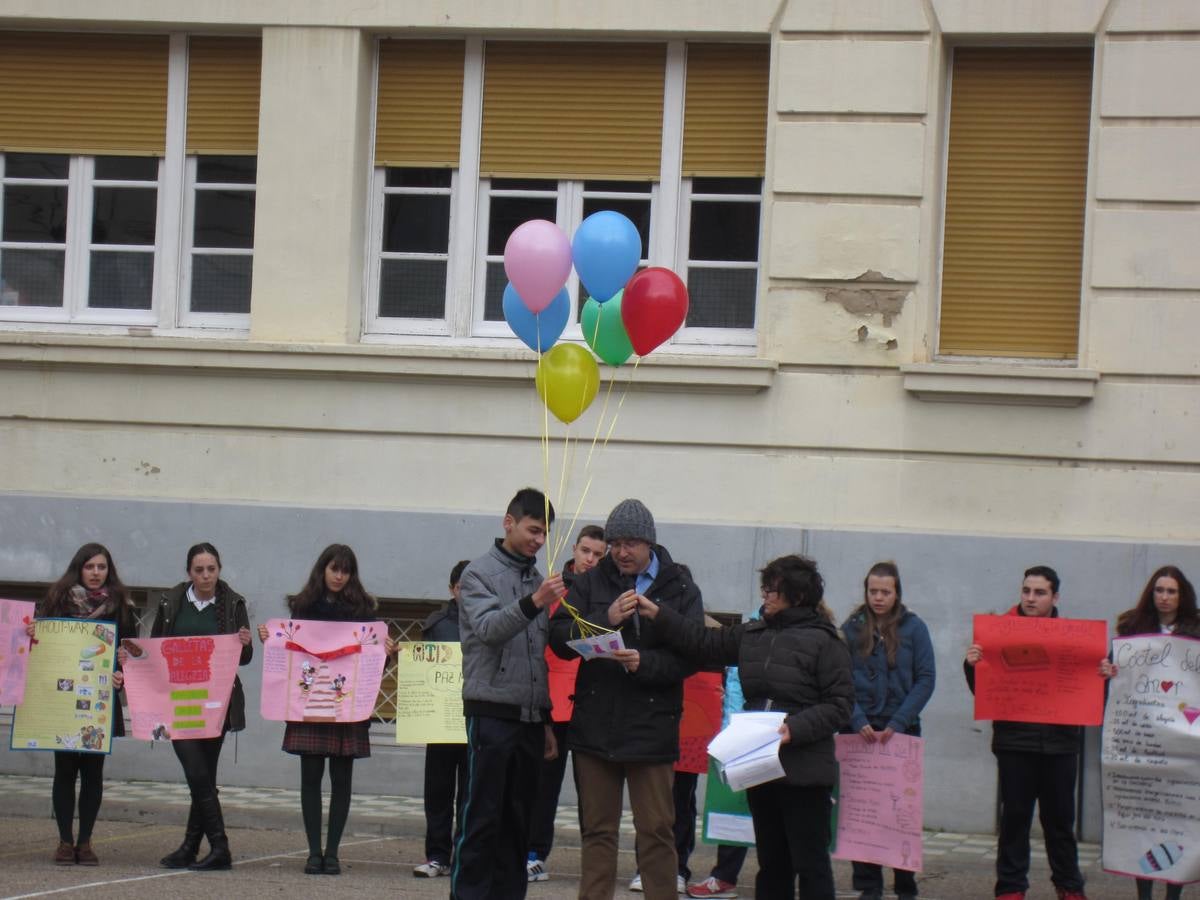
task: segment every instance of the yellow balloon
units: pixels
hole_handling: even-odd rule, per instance
[[[562,422],[569,424],[579,417],[592,403],[598,391],[600,380],[599,367],[589,351],[576,344],[561,343],[554,346],[541,357],[536,371],[536,387],[539,395],[552,413]]]

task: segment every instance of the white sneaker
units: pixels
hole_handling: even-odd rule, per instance
[[[532,859],[527,862],[527,881],[531,883],[549,881],[549,875],[543,860],[537,859]]]
[[[677,894],[686,894],[687,888],[686,880],[683,875],[677,875]]]
[[[640,893],[643,891],[642,879],[640,873],[636,873],[629,885],[629,891]]]
[[[449,875],[450,871],[450,865],[436,860],[430,860],[413,868],[413,877],[432,878]]]

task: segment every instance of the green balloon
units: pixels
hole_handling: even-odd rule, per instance
[[[593,298],[589,298],[582,309],[581,326],[585,340],[594,353],[602,360],[613,367],[620,367],[633,353],[633,348],[622,320],[620,308],[624,291],[620,291],[605,303],[601,304]]]

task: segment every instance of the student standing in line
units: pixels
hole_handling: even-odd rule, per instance
[[[1145,586],[1135,607],[1120,614],[1116,623],[1116,631],[1119,636],[1139,634],[1169,634],[1200,638],[1200,616],[1198,612],[1195,588],[1178,567],[1169,565],[1161,567],[1153,573]],[[1137,900],[1152,900],[1154,880],[1136,878]],[[1166,884],[1166,900],[1179,900],[1182,892],[1182,884]],[[1101,674],[1111,678],[1119,667],[1109,660],[1101,662]]]
[[[116,640],[137,635],[136,615],[127,590],[121,581],[109,550],[99,543],[87,543],[77,550],[64,573],[36,606],[36,617],[115,621],[117,628]],[[59,865],[98,865],[99,861],[90,841],[102,800],[105,754],[73,751],[55,751],[52,804],[61,839],[52,860]],[[119,694],[124,680],[117,661],[112,677],[112,738],[124,736],[124,720]],[[78,809],[79,826],[77,837],[73,834],[77,780],[79,784]],[[27,632],[32,636],[35,628],[31,622]]]
[[[304,870],[305,874],[341,875],[338,853],[351,802],[354,759],[370,757],[369,725],[368,721],[351,723],[287,722],[282,750],[301,757],[301,795],[302,813],[309,851]],[[289,615],[294,619],[341,622],[365,622],[375,620],[378,603],[364,588],[359,578],[358,562],[352,548],[342,544],[331,544],[319,555],[301,592],[288,598]],[[331,790],[326,841],[322,849],[322,784],[327,760],[329,768]],[[268,636],[267,625],[259,624],[259,639],[265,642]],[[394,643],[388,638],[387,653],[394,653]]]
[[[175,869],[212,870],[229,869],[232,861],[217,792],[217,770],[225,733],[245,729],[245,699],[240,679],[235,677],[225,722],[220,736],[206,739],[173,739],[171,743],[183,770],[192,798],[183,842],[177,849],[160,860],[160,866]],[[151,638],[204,636],[236,633],[243,645],[238,665],[246,665],[252,660],[253,650],[245,600],[220,578],[221,564],[219,553],[211,543],[203,542],[188,548],[186,567],[188,579],[162,594],[151,634]],[[203,836],[208,836],[210,852],[197,863],[198,850]]]
[[[856,700],[847,733],[856,733],[869,742],[887,743],[894,734],[921,735],[919,714],[931,697],[935,683],[935,657],[928,629],[921,619],[903,605],[900,575],[895,562],[887,561],[874,564],[864,580],[864,601],[841,626],[851,652]],[[861,892],[859,900],[883,900],[883,871],[878,864],[853,861],[853,888]],[[912,900],[919,895],[914,872],[894,869],[894,889],[898,900]]]
[[[432,878],[450,875],[453,843],[460,829],[467,784],[467,749],[464,743],[431,743],[426,745],[424,768],[425,862],[412,868],[414,877]],[[459,618],[460,578],[469,561],[461,560],[452,568],[449,578],[450,599],[445,608],[432,613],[422,624],[422,640],[437,642],[460,642]]]

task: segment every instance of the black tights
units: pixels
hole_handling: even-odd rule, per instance
[[[180,762],[194,804],[216,793],[217,769],[225,735],[213,738],[182,740],[172,740],[172,746]]]
[[[55,771],[52,790],[52,803],[61,841],[74,845],[72,829],[76,803],[76,779],[80,782],[78,801],[79,827],[78,842],[82,844],[90,841],[94,825],[101,805],[103,789],[103,770],[105,755],[67,751],[55,751]]]
[[[323,853],[321,843],[322,801],[321,791],[326,757],[312,754],[301,754],[301,792],[302,814],[309,847],[310,856],[336,857],[350,808],[354,757],[328,757],[329,763],[331,791],[326,845]]]

